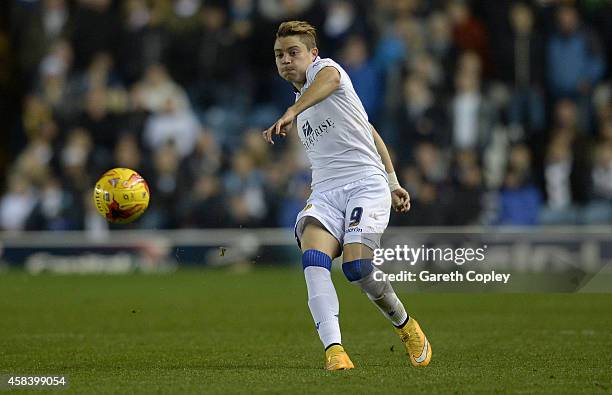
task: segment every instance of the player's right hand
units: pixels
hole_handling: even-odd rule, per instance
[[[265,140],[269,143],[273,145],[274,143],[273,138],[272,140],[273,135],[279,135],[285,137],[289,132],[296,117],[295,111],[290,107],[281,118],[278,119],[271,127],[267,129],[262,133]]]

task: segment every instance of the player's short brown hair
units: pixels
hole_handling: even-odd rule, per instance
[[[316,33],[316,29],[311,25],[307,22],[303,21],[288,21],[280,24],[276,36],[276,38],[292,36],[299,36],[300,40],[304,43],[309,50],[317,46],[316,39],[317,41]]]

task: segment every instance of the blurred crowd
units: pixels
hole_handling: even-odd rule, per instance
[[[612,3],[606,0],[562,1],[348,0],[14,0],[10,8],[10,46],[19,86],[19,118],[9,131],[11,161],[0,192],[0,230],[105,229],[108,225],[94,212],[91,189],[100,175],[113,166],[138,170],[148,181],[152,198],[149,210],[132,228],[290,227],[310,192],[310,167],[296,135],[268,147],[260,133],[295,100],[291,87],[276,74],[272,49],[277,26],[283,20],[306,19],[318,28],[320,56],[336,59],[348,72],[372,122],[389,145],[400,181],[412,196],[412,209],[408,215],[392,215],[391,225],[480,225],[593,224],[612,223],[612,91],[609,68],[612,63]]]

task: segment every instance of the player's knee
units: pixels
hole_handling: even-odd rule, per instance
[[[346,236],[345,239],[345,243],[343,247],[343,257],[346,262],[349,262],[361,259],[368,259],[373,257],[373,249],[367,244],[362,242],[366,239],[362,237],[359,242],[350,242]],[[354,239],[354,237],[351,238]]]
[[[342,269],[344,274],[347,279],[352,282],[361,280],[366,277],[373,271],[372,259],[359,259],[344,263],[343,262]]]

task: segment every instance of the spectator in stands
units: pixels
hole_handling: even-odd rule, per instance
[[[45,179],[51,168],[57,165],[58,156],[57,153],[59,129],[54,119],[43,118],[41,123],[35,126],[24,149],[17,157],[12,167],[12,172],[18,173],[21,177],[25,177],[27,182],[32,184],[35,187],[39,187],[44,183]]]
[[[425,51],[421,51],[414,54],[408,63],[409,69],[409,74],[413,74],[420,78],[438,95],[446,95],[444,84],[446,82],[443,74],[443,70],[441,65],[435,58]]]
[[[602,53],[601,46],[596,36],[580,23],[580,18],[576,9],[570,5],[562,5],[559,9],[557,15],[558,29],[550,38],[547,44],[548,65],[547,70],[550,91],[554,99],[568,97],[578,100],[582,128],[588,131],[590,129],[591,105],[589,96],[597,82],[603,77],[605,69],[605,60]]]
[[[218,174],[222,164],[222,151],[213,133],[210,129],[202,128],[199,132],[194,149],[191,154],[184,159],[181,165],[181,173],[190,180],[196,180],[202,174]]]
[[[381,76],[378,69],[369,55],[368,51],[367,43],[364,37],[359,35],[354,35],[349,37],[341,51],[340,62],[350,77],[354,87],[362,102],[370,120],[375,123],[378,118],[382,102],[382,83]]]
[[[448,129],[447,115],[445,109],[440,107],[436,101],[433,93],[427,84],[425,80],[416,74],[414,74],[405,79],[403,91],[403,100],[397,112],[395,121],[399,128],[399,138],[398,153],[400,161],[412,160],[409,148],[414,147],[416,143],[424,140],[429,141],[439,146],[445,147],[450,144]]]
[[[609,82],[607,83],[604,82],[599,84],[596,88],[593,93],[593,104],[595,108],[595,113],[597,121],[600,127],[605,123],[607,119],[612,117],[612,83]]]
[[[239,150],[233,154],[231,162],[231,169],[224,175],[224,182],[225,190],[230,200],[231,214],[233,222],[236,226],[240,225],[245,226],[255,226],[266,217],[268,209],[264,198],[263,177],[260,170],[255,167],[253,159],[246,151]]]
[[[60,181],[52,175],[49,175],[44,181],[39,193],[39,197],[36,205],[28,217],[25,225],[27,230],[67,230],[76,228],[76,224],[69,223],[71,219],[76,220],[76,218],[70,218],[70,211],[72,204],[71,197],[63,189]]]
[[[44,125],[55,123],[53,116],[52,110],[48,103],[41,97],[34,94],[26,95],[23,101],[22,120],[23,130],[27,138],[30,137],[36,136]]]
[[[99,52],[93,55],[92,61],[82,73],[77,73],[71,78],[69,88],[71,94],[76,96],[79,101],[85,96],[87,92],[97,89],[107,89],[112,91],[120,102],[115,104],[117,110],[125,111],[127,106],[127,97],[122,85],[120,79],[114,71],[114,59],[110,53],[106,52]],[[121,98],[116,96],[121,94]]]
[[[378,42],[375,51],[374,59],[378,68],[383,72],[385,76],[390,73],[404,61],[409,58],[409,44],[405,40],[405,31],[410,29],[406,25],[414,25],[413,19],[401,17],[396,20],[382,32],[382,36]]]
[[[162,112],[167,105],[169,98],[173,103],[174,107],[178,110],[182,110],[190,107],[189,101],[184,89],[174,82],[168,74],[165,67],[159,64],[155,64],[147,67],[143,78],[134,85],[131,94],[132,104],[135,109],[151,112]]]
[[[402,183],[406,185],[411,197],[411,204],[415,210],[411,216],[402,216],[395,224],[410,225],[441,225],[445,223],[446,208],[449,201],[448,190],[448,160],[439,147],[428,141],[422,141],[414,147],[414,163],[403,166],[401,171]]]
[[[169,143],[174,144],[180,157],[185,158],[193,151],[201,126],[198,120],[189,107],[181,107],[174,97],[167,97],[164,105],[161,110],[150,115],[145,124],[143,138],[146,147],[155,152],[159,147]]]
[[[227,211],[228,206],[226,200],[223,196],[219,178],[212,174],[204,173],[195,178],[195,182],[193,192],[186,198],[186,202],[182,210],[182,216],[181,227],[212,228],[224,228],[229,226],[230,220]]]
[[[447,11],[453,26],[453,36],[455,44],[460,52],[473,52],[477,54],[482,64],[486,75],[491,75],[492,70],[492,66],[487,32],[485,27],[479,19],[473,15],[471,10],[466,1],[462,0],[453,0],[448,2]]]
[[[533,179],[532,166],[532,158],[529,148],[523,144],[519,144],[512,147],[510,153],[504,183],[498,195],[498,212],[495,224],[506,225],[521,226],[534,225],[539,223],[539,214],[542,203],[542,196]]]
[[[186,86],[194,80],[198,72],[198,62],[194,58],[199,42],[209,36],[208,32],[201,32],[200,27],[203,21],[216,15],[218,7],[213,8],[208,6],[208,2],[197,0],[181,0],[166,3],[167,10],[162,23],[167,42],[164,54],[165,63],[170,73],[181,86]],[[212,52],[210,56],[215,59],[216,53]],[[185,59],[193,59],[186,63]],[[224,61],[219,59],[220,63]]]
[[[333,0],[325,3],[325,19],[320,33],[323,38],[320,41],[328,47],[335,48],[341,48],[345,45],[347,40],[351,35],[362,36],[366,29],[364,16],[359,8],[359,3],[343,0]]]
[[[449,170],[448,161],[441,149],[436,145],[427,141],[423,141],[416,145],[414,149],[414,158],[418,169],[425,180],[436,185],[440,185],[447,182],[449,177],[448,170]]]
[[[77,126],[82,126],[90,131],[92,135],[96,149],[104,150],[108,153],[112,152],[115,143],[123,120],[117,114],[113,114],[110,110],[109,104],[111,95],[108,89],[100,86],[88,91],[85,98],[85,107],[77,122]]]
[[[549,39],[547,45],[548,66],[547,71],[551,93],[556,97],[568,96],[574,98],[588,94],[603,75],[605,65],[600,46],[595,36],[580,24],[580,19],[576,9],[569,5],[562,5],[557,12],[557,30]]]
[[[0,200],[0,229],[7,231],[20,231],[24,229],[27,219],[36,205],[37,201],[35,192],[29,180],[24,174],[14,173],[8,181],[8,191]]]
[[[587,224],[608,224],[612,223],[612,142],[606,142],[595,147],[594,158],[594,165],[592,171],[593,195],[592,200],[585,206],[583,222]]]
[[[83,69],[89,65],[95,53],[102,51],[112,53],[118,48],[120,27],[120,20],[112,4],[111,0],[78,0],[74,15],[73,31],[71,36],[75,54],[75,65],[78,70]]]
[[[39,75],[37,81],[36,91],[58,116],[67,116],[76,112],[78,108],[75,102],[70,100],[68,88],[68,82],[69,74],[72,68],[73,56],[72,48],[67,40],[59,40],[53,44],[49,51],[42,60],[39,67]]]
[[[511,100],[509,107],[509,121],[513,126],[524,125],[528,135],[543,131],[545,126],[544,93],[544,48],[542,39],[534,26],[534,15],[532,9],[525,3],[516,3],[510,10],[509,16],[512,33],[511,38],[500,43],[505,49],[498,51],[503,56],[498,64],[499,73],[512,89]]]
[[[443,193],[442,187],[437,185],[430,181],[426,180],[422,173],[416,165],[411,164],[403,166],[400,172],[401,182],[409,192],[411,197],[411,215],[407,216],[392,216],[390,220],[393,225],[426,226],[440,226],[445,224],[445,219],[444,206],[440,198]]]
[[[488,144],[495,119],[494,110],[489,102],[481,92],[481,83],[476,70],[472,68],[472,62],[466,61],[464,66],[459,66],[455,79],[456,92],[452,100],[451,115],[452,122],[453,146],[459,149],[476,149],[480,151]],[[468,53],[462,57],[468,59],[472,58]]]
[[[140,224],[148,228],[173,228],[177,227],[180,220],[177,210],[181,207],[180,203],[182,198],[186,196],[187,190],[180,183],[181,180],[179,172],[180,156],[176,147],[171,141],[167,143],[159,146],[153,153],[153,164],[154,168],[153,176],[149,180],[149,186],[151,191],[151,195],[156,197],[151,200],[146,217]]]
[[[469,225],[476,225],[480,223],[480,218],[482,211],[484,190],[482,180],[482,171],[479,164],[479,158],[476,150],[460,150],[456,155],[452,168],[453,178],[453,183],[452,196],[448,201],[446,207],[445,223],[452,226]]]
[[[139,146],[137,137],[132,133],[125,132],[119,136],[114,149],[114,164],[118,167],[123,167],[135,170],[146,179],[150,171],[147,164],[143,159],[143,154]]]
[[[293,1],[273,0],[260,0],[258,3],[258,11],[261,16],[267,20],[276,22],[303,15],[306,13],[310,12],[315,2],[314,0],[297,0]]]
[[[457,56],[457,50],[453,40],[451,24],[448,15],[438,11],[433,13],[428,17],[426,34],[427,38],[427,48],[430,54],[435,57],[442,67],[443,71],[444,82],[446,86],[450,85],[449,81],[452,80],[453,71],[455,68],[455,60]]]
[[[229,6],[229,14],[231,29],[237,36],[243,38],[248,36],[251,32],[253,28],[253,17],[256,5],[254,1],[250,0],[231,0]]]
[[[549,224],[569,223],[573,224],[577,223],[577,217],[576,210],[572,203],[571,172],[572,163],[571,148],[571,140],[569,136],[563,135],[557,135],[551,142],[548,148],[548,153],[544,170],[544,179],[546,184],[547,202],[547,207],[542,213],[542,223]]]
[[[292,222],[284,221],[283,201],[287,194],[289,181],[290,171],[286,166],[278,165],[276,162],[270,163],[262,169],[264,180],[264,194],[268,209],[268,213],[265,220],[266,226],[293,226],[295,218],[294,216]],[[279,163],[284,163],[282,157]]]
[[[107,159],[104,152],[94,150],[94,144],[89,130],[78,127],[69,131],[66,141],[60,153],[60,167],[63,178],[62,183],[73,196],[73,200],[77,205],[81,203],[80,195],[91,191],[91,187],[95,177],[100,175],[105,171],[104,167]]]
[[[556,127],[553,131],[546,152],[544,171],[544,179],[547,204],[541,214],[541,222],[545,224],[574,224],[579,222],[579,207],[588,201],[591,189],[590,149],[588,140],[576,129],[577,111],[575,103],[569,100],[561,100],[556,107]]]
[[[25,99],[23,117],[24,129],[28,138],[28,142],[24,150],[18,157],[17,164],[23,155],[31,155],[34,161],[45,167],[54,165],[57,158],[59,128],[56,121],[52,116],[51,108],[38,96],[34,95],[30,95]]]
[[[608,224],[612,223],[612,117],[608,116],[602,120],[599,130],[599,135],[596,142],[593,154],[593,166],[591,175],[593,184],[591,200],[586,206],[584,210],[584,222],[587,224]]]
[[[598,138],[601,143],[612,143],[612,112],[611,114],[601,119]]]
[[[201,108],[206,109],[213,107],[227,107],[231,111],[236,111],[238,107],[249,101],[252,82],[244,65],[243,54],[248,53],[248,40],[234,33],[228,21],[229,17],[226,8],[221,4],[205,2],[200,15],[201,25],[197,32],[197,40],[190,46],[185,46],[186,52],[191,53],[196,49],[195,62],[188,62],[195,67],[195,78],[190,90],[190,95]],[[176,59],[178,63],[184,64],[185,55]],[[192,57],[193,53],[185,56]]]
[[[311,193],[310,184],[311,180],[309,172],[302,172],[300,173],[294,173],[286,186],[286,190],[278,208],[278,224],[283,227],[289,228],[293,228],[297,214],[305,207],[307,200]]]
[[[15,20],[13,24],[13,33],[17,41],[15,46],[18,54],[18,63],[25,75],[25,81],[35,81],[34,75],[41,59],[58,40],[69,33],[70,27],[70,11],[66,0],[44,0],[39,2],[31,9],[22,9],[18,6],[14,7],[13,14]]]
[[[288,136],[286,147],[277,158],[267,162],[262,169],[265,179],[265,199],[268,206],[268,215],[265,222],[274,226],[282,226],[293,227],[295,216],[290,219],[299,205],[298,211],[303,208],[310,193],[310,178],[309,163],[305,157],[305,153],[297,136]]]
[[[138,80],[144,71],[146,66],[153,64],[158,64],[161,60],[165,42],[163,29],[161,25],[162,19],[160,12],[153,8],[147,0],[127,0],[122,3],[123,9],[122,28],[120,32],[121,39],[117,51],[117,66],[125,82],[131,84]]]
[[[261,131],[257,128],[248,128],[243,132],[242,146],[242,150],[251,157],[255,168],[260,169],[266,166],[271,160],[270,145],[266,144],[265,141],[261,137]]]

